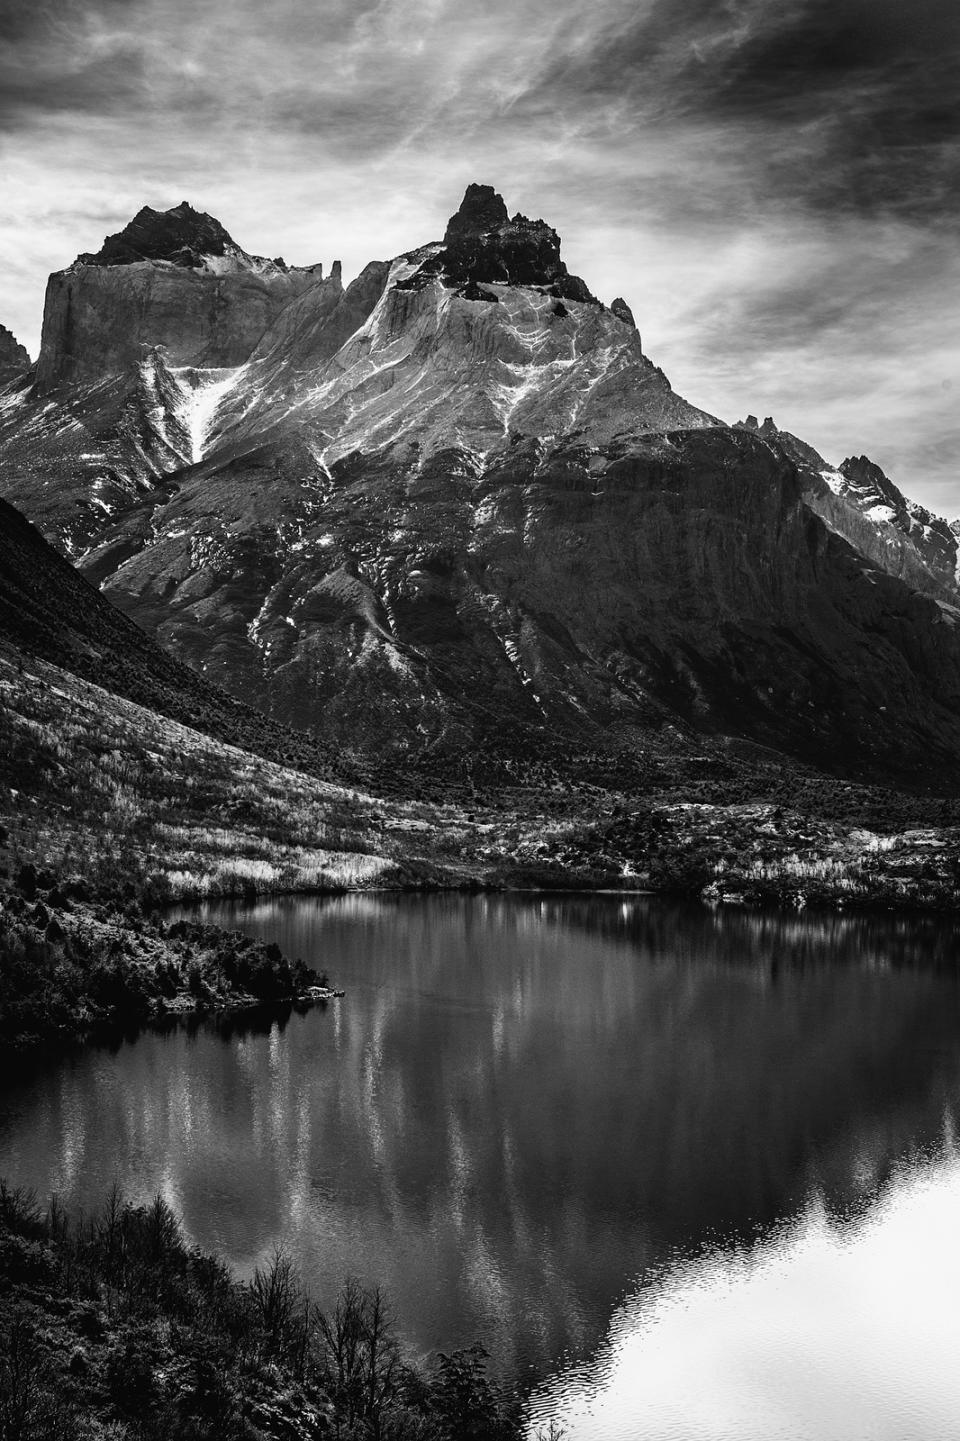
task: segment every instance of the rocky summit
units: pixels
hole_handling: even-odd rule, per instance
[[[569,274],[560,256],[560,237],[542,220],[532,221],[518,213],[510,220],[503,198],[487,185],[469,185],[459,210],[449,220],[442,248],[401,285],[415,289],[428,275],[438,273],[464,286],[460,293],[471,299],[498,302],[497,292],[480,290],[482,283],[499,282],[510,285],[543,288],[558,300],[595,301],[583,280]],[[554,313],[562,313],[562,307],[554,307]]]
[[[240,254],[224,227],[213,217],[193,209],[187,201],[165,212],[157,211],[148,206],[144,207],[123,230],[106,238],[99,252],[79,256],[76,263],[84,265],[123,265],[149,261],[166,261],[183,267],[203,268],[209,260]]]
[[[368,264],[353,283],[246,255],[213,219],[189,208],[141,212],[124,231],[50,280],[39,365],[0,390],[0,440],[6,495],[117,604],[182,660],[263,710],[352,751],[403,757],[469,756],[480,743],[508,749],[517,730],[638,754],[656,730],[695,750],[698,732],[761,745],[850,774],[960,781],[960,623],[955,534],[862,460],[835,467],[769,420],[728,425],[681,398],[644,350],[632,309],[621,296],[607,306],[564,266],[559,235],[544,221],[512,215],[492,186],[471,185],[440,239]]]
[[[913,588],[937,597],[952,607],[958,605],[958,578],[960,571],[958,540],[959,522],[949,523],[915,502],[908,500],[883,471],[865,456],[845,459],[837,468],[830,466],[816,450],[790,433],[780,430],[770,416],[760,425],[752,415],[737,426],[752,431],[784,450],[797,466],[807,504],[833,529],[885,572],[904,580]]]

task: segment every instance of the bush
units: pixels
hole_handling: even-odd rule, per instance
[[[445,1441],[509,1441],[518,1434],[519,1418],[516,1402],[490,1381],[486,1373],[487,1352],[482,1345],[476,1344],[447,1355],[441,1352],[431,1390],[432,1408],[439,1422],[441,1435]]]

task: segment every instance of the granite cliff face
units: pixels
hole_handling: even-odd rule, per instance
[[[47,286],[36,384],[44,393],[60,386],[97,382],[122,373],[139,360],[144,346],[164,346],[172,366],[233,367],[246,360],[265,330],[293,298],[322,280],[322,266],[287,267],[283,261],[251,256],[237,246],[217,221],[184,203],[169,212],[159,212],[145,207],[122,232],[107,238],[98,254],[83,254],[65,270],[51,276]]]
[[[631,310],[620,297],[608,309],[564,266],[558,236],[545,222],[512,217],[491,187],[471,186],[442,240],[367,267],[349,287],[314,277],[270,317],[241,359],[206,358],[188,313],[179,351],[152,330],[139,333],[151,346],[122,371],[109,317],[102,325],[111,362],[80,358],[90,383],[65,385],[51,398],[39,387],[7,387],[0,419],[7,492],[119,605],[194,668],[269,712],[348,748],[408,756],[438,748],[466,754],[479,738],[508,741],[518,721],[588,743],[641,748],[652,727],[678,726],[742,736],[848,772],[921,776],[933,763],[954,775],[960,754],[960,630],[949,527],[892,494],[857,462],[833,471],[813,449],[767,422],[730,427],[683,400],[645,354]],[[214,280],[255,275],[217,224],[168,211],[153,255],[137,260],[157,227],[140,219],[79,266],[83,274]]]

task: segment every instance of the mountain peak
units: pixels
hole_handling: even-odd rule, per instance
[[[165,212],[144,205],[121,231],[106,237],[97,254],[83,254],[48,280],[36,384],[43,393],[64,382],[127,373],[143,358],[143,347],[165,346],[169,366],[231,367],[244,363],[287,303],[322,280],[322,266],[289,266],[282,260],[249,254],[237,244],[218,220],[183,201]]]
[[[106,237],[100,251],[95,254],[83,254],[77,258],[83,264],[100,266],[123,265],[146,261],[167,261],[182,267],[192,268],[201,264],[203,256],[223,256],[229,249],[238,249],[229,234],[218,220],[206,213],[195,210],[188,202],[184,201],[164,212],[145,205],[122,230]]]
[[[501,195],[490,185],[472,184],[467,187],[459,209],[449,220],[444,237],[444,249],[424,271],[441,270],[449,280],[464,287],[464,293],[471,299],[497,299],[494,295],[482,295],[476,288],[483,283],[501,283],[513,286],[535,286],[549,289],[554,296],[580,301],[596,301],[582,280],[569,274],[560,256],[560,236],[542,219],[532,220],[518,212],[511,218]]]
[[[903,494],[883,470],[865,455],[846,458],[838,468],[850,487],[856,492],[862,506],[887,506],[897,513],[905,512],[907,502]]]
[[[449,220],[443,242],[448,245],[460,237],[486,234],[506,226],[509,220],[507,208],[502,197],[491,185],[471,184],[467,187],[459,209]]]

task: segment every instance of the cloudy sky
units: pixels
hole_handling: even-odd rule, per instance
[[[184,199],[217,216],[245,249],[301,263],[342,258],[346,279],[366,263],[439,236],[470,180],[495,184],[511,208],[549,220],[563,236],[565,260],[605,301],[624,294],[634,309],[647,351],[685,396],[726,419],[769,414],[834,460],[866,451],[910,494],[948,516],[960,515],[960,9],[957,0],[513,0],[0,0],[0,319],[37,353],[45,276],[121,227],[144,202],[163,209]]]

